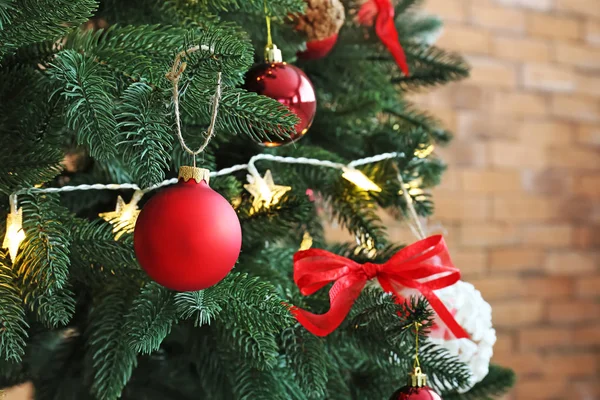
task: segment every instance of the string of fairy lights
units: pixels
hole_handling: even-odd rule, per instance
[[[337,169],[341,172],[341,177],[352,183],[362,190],[366,191],[381,192],[381,188],[356,167],[386,160],[406,157],[404,153],[398,152],[388,152],[365,158],[357,159],[346,164],[320,159],[300,157],[285,157],[266,154],[259,154],[250,158],[248,163],[236,165],[216,171],[210,172],[210,177],[218,177],[228,175],[244,170],[248,172],[247,179],[248,183],[243,186],[252,196],[252,208],[257,211],[277,204],[284,194],[291,190],[291,186],[279,185],[274,182],[270,169],[261,175],[256,166],[258,161],[267,161],[286,164],[298,164]],[[127,204],[120,195],[117,200],[115,211],[107,212],[98,215],[113,225],[113,230],[116,241],[125,233],[133,232],[137,218],[140,212],[138,204],[145,194],[166,186],[172,185],[178,182],[178,178],[172,178],[143,189],[133,183],[111,184],[85,184],[81,185],[44,188],[36,187],[21,189],[9,195],[10,211],[7,216],[6,231],[3,242],[2,248],[7,249],[12,260],[15,260],[20,246],[26,236],[23,226],[23,218],[27,217],[18,205],[18,196],[24,194],[36,194],[99,190],[135,190],[131,199]],[[408,193],[412,194],[410,185],[405,185],[401,180],[401,186],[406,190],[401,190],[399,194]],[[430,153],[416,152],[414,156],[422,158]]]

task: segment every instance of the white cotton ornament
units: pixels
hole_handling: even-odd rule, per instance
[[[496,341],[496,333],[492,325],[492,308],[483,298],[478,290],[470,283],[459,281],[454,285],[435,291],[436,294],[452,314],[459,325],[469,334],[470,338],[456,339],[440,319],[436,318],[429,340],[433,344],[446,348],[451,354],[456,356],[470,368],[471,374],[467,387],[460,390],[461,394],[466,392],[479,382],[488,374],[490,361],[493,354],[493,346]],[[404,296],[414,295],[407,290],[400,293]]]

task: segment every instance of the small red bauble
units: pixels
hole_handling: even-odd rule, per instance
[[[246,73],[245,89],[274,99],[286,106],[299,117],[300,121],[295,126],[295,134],[281,139],[275,138],[271,141],[263,142],[263,146],[274,147],[294,142],[306,134],[313,121],[316,111],[316,97],[314,87],[304,72],[295,66],[282,62],[260,63]]]
[[[179,174],[179,183],[156,194],[143,208],[136,222],[134,234],[134,247],[137,259],[142,267],[154,281],[170,289],[180,291],[193,291],[205,289],[221,281],[234,266],[240,253],[242,237],[240,223],[235,211],[226,199],[208,186],[208,171],[200,168],[182,167]]]
[[[409,385],[402,388],[395,392],[390,398],[390,400],[442,400],[441,396],[440,396],[432,389],[426,386],[420,387],[414,387]]]
[[[306,50],[298,53],[298,57],[305,60],[312,60],[319,59],[324,57],[332,50],[336,43],[338,38],[338,34],[337,33],[324,39],[319,40],[317,39],[308,41],[306,44]]]

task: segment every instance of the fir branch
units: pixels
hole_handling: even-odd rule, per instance
[[[69,287],[58,290],[51,293],[30,285],[24,292],[24,302],[32,310],[36,312],[36,316],[39,321],[46,326],[52,328],[62,325],[67,325],[71,320],[75,312],[76,303],[74,294]]]
[[[303,13],[305,8],[305,3],[300,0],[270,0],[266,3],[262,0],[201,0],[201,3],[205,4],[210,10],[217,12],[223,12],[240,11],[244,13],[257,13],[261,15],[268,13],[267,15],[284,17],[294,13]]]
[[[261,371],[256,369],[245,363],[241,363],[238,365],[233,366],[233,380],[234,391],[237,395],[236,399],[243,400],[290,400],[284,390],[278,377],[274,375],[273,371]]]
[[[159,93],[155,91],[148,85],[144,83],[134,83],[127,88],[122,96],[122,101],[117,110],[118,129],[120,130],[118,148],[123,152],[122,157],[127,163],[134,180],[142,187],[148,187],[164,180],[165,172],[169,166],[173,143],[173,137],[170,128],[164,102]]]
[[[509,369],[495,365],[491,365],[488,373],[484,379],[476,384],[468,392],[460,394],[455,391],[451,391],[443,394],[444,399],[449,400],[491,400],[506,393],[515,383],[516,379],[515,373]]]
[[[227,132],[234,135],[239,134],[244,134],[259,142],[288,137],[295,133],[294,126],[298,122],[298,118],[294,113],[290,113],[289,109],[275,100],[240,88],[223,87],[216,127],[220,131]],[[214,93],[214,85],[198,83],[195,80],[182,98],[182,108],[189,115],[201,117],[207,121],[212,103],[211,98]]]
[[[421,6],[423,2],[423,0],[401,0],[396,4],[395,8],[395,12],[396,18],[397,18],[408,11],[412,9],[417,8]]]
[[[0,17],[6,26],[0,26],[0,55],[14,49],[37,42],[56,40],[75,27],[89,19],[98,6],[97,0],[21,0],[9,8],[10,2],[4,1],[0,5]]]
[[[432,385],[444,391],[460,388],[464,388],[468,385],[471,374],[469,367],[458,359],[458,357],[451,355],[447,349],[431,344],[424,341],[424,345],[420,347],[419,358],[425,372],[426,371]],[[412,353],[415,349],[411,346]]]
[[[164,339],[169,333],[173,324],[177,322],[176,315],[176,309],[173,300],[173,293],[167,289],[154,282],[150,282],[143,287],[139,295],[134,299],[132,307],[125,317],[125,335],[129,340],[129,346],[137,352],[144,354],[148,354],[157,350]]]
[[[408,63],[411,69],[410,75],[391,79],[393,83],[398,83],[403,89],[421,88],[424,86],[433,86],[463,79],[469,76],[469,67],[462,57],[454,53],[450,53],[433,46],[430,47],[417,44],[406,44],[404,47]]]
[[[116,143],[116,120],[112,113],[113,100],[110,94],[115,90],[110,82],[106,70],[91,58],[70,50],[62,50],[56,57],[48,71],[50,77],[61,84],[61,89],[57,92],[66,99],[66,107],[65,116],[67,125],[77,133],[77,140],[79,144],[87,146],[92,157],[100,159],[109,159],[114,155]]]
[[[294,327],[285,329],[281,334],[282,344],[288,364],[292,369],[294,377],[298,384],[310,398],[320,398],[324,397],[328,380],[327,365],[327,355],[323,340],[309,333],[299,325]]]
[[[198,291],[176,293],[174,299],[175,306],[176,306],[181,319],[194,319],[194,326],[198,327],[206,324],[210,324],[222,310],[222,308],[219,302],[217,290],[212,287],[207,289]]]
[[[20,143],[14,143],[14,138],[6,134],[0,142],[2,148],[11,149],[7,151],[0,152],[0,192],[7,194],[7,195],[18,189],[44,183],[49,181],[58,175],[62,170],[60,162],[63,158],[63,153],[58,149],[53,146],[48,146],[40,141],[32,142],[23,141]]]
[[[230,329],[220,324],[216,326],[221,338],[221,342],[226,343],[230,349],[248,365],[259,370],[268,370],[273,368],[277,360],[278,352],[278,348],[276,338],[274,334],[268,331],[264,331],[257,329],[248,329],[236,327]]]
[[[19,276],[28,284],[35,284],[39,291],[51,294],[64,288],[68,283],[70,260],[70,235],[68,231],[58,218],[68,212],[60,206],[58,196],[54,195],[41,195],[39,196],[20,196],[20,203],[23,208],[23,226],[26,236],[22,245],[22,250],[18,255],[15,263],[18,267]]]
[[[14,8],[13,4],[12,4],[14,0],[0,0],[0,30],[4,29],[6,25],[10,23],[12,17],[10,13]]]
[[[129,290],[116,286],[107,289],[99,298],[99,302],[91,312],[88,328],[89,339],[88,344],[89,350],[92,360],[94,372],[94,381],[92,385],[92,391],[98,400],[115,400],[119,398],[124,387],[130,378],[133,370],[137,364],[135,352],[128,346],[128,342],[124,332],[126,319],[125,315],[130,304],[127,294]]]
[[[25,317],[25,312],[23,302],[20,296],[20,292],[16,284],[16,278],[8,265],[5,253],[0,251],[0,359],[11,362],[20,363],[25,353],[25,342],[28,336],[27,331],[29,327]]]

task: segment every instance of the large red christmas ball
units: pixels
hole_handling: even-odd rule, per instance
[[[170,289],[180,291],[193,291],[205,289],[221,281],[234,266],[240,253],[242,237],[240,223],[235,211],[226,199],[208,186],[208,171],[189,167],[181,167],[179,183],[156,194],[143,208],[137,220],[134,233],[134,247],[136,256],[141,266],[154,281]]]
[[[421,387],[405,386],[394,393],[390,398],[390,400],[442,400],[441,396],[440,396],[432,389],[426,386]]]
[[[282,62],[257,64],[246,73],[245,89],[274,99],[288,107],[294,113],[298,116],[300,120],[295,127],[295,134],[282,139],[274,138],[270,141],[261,143],[268,147],[274,147],[294,142],[306,134],[313,121],[316,111],[316,97],[313,85],[304,72],[295,66]]]

